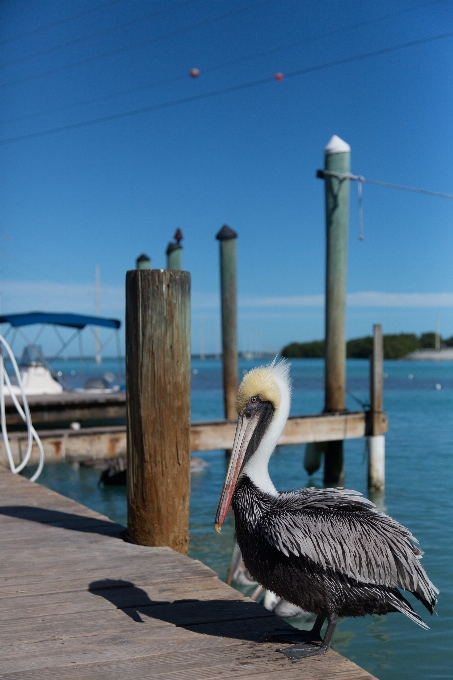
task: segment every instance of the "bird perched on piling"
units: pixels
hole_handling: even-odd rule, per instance
[[[234,511],[237,539],[247,569],[257,582],[280,597],[317,616],[312,630],[300,636],[298,645],[280,650],[290,658],[301,658],[323,653],[329,649],[338,617],[361,616],[399,611],[424,628],[428,628],[398,589],[408,590],[433,614],[437,590],[428,578],[420,562],[422,552],[417,546],[417,541],[407,529],[377,509],[357,491],[309,488],[279,494],[269,476],[268,462],[286,423],[290,410],[291,388],[288,363],[274,361],[270,365],[254,369],[244,376],[237,395],[238,422],[230,463],[215,520],[215,531],[220,531],[231,502]],[[324,638],[319,637],[326,618],[328,623]],[[294,642],[294,637],[282,635],[281,641]]]

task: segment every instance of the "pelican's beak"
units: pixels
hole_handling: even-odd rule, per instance
[[[260,418],[260,414],[257,410],[252,416],[248,417],[243,414],[239,416],[230,462],[225,482],[216,515],[214,529],[219,533],[226,517],[238,477],[243,465],[248,445],[252,437]]]

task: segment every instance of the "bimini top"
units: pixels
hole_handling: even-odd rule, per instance
[[[106,327],[115,329],[119,329],[121,325],[120,321],[116,319],[105,318],[67,313],[31,312],[30,313],[8,314],[0,316],[0,323],[9,323],[14,327],[18,327],[35,324],[50,324],[82,329],[89,325]]]

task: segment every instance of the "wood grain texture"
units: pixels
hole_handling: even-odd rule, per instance
[[[382,326],[376,323],[373,328],[373,352],[370,361],[370,415],[371,421],[369,434],[374,435],[379,435],[385,432],[382,428],[383,396],[383,362],[384,356]]]
[[[126,278],[126,370],[128,466],[127,483],[129,537],[135,543],[150,546],[168,546],[185,554],[188,548],[188,528],[190,485],[190,273],[181,271],[153,270],[128,271]]]
[[[288,625],[222,582],[204,565],[166,547],[153,548],[125,543],[113,535],[118,526],[107,518],[51,491],[0,469],[0,637],[2,645],[0,680],[143,680],[206,680],[228,678],[263,680],[295,680],[301,678],[312,680],[373,680],[371,675],[331,650],[323,657],[291,661],[275,650],[282,645],[274,642],[258,642],[261,636]]]
[[[226,240],[220,240],[220,272],[221,294],[222,342],[223,381],[224,397],[224,411],[226,419],[233,419],[237,416],[236,409],[236,397],[238,386],[238,361],[237,338],[237,277],[236,254],[236,238],[230,238]]]
[[[326,292],[325,315],[325,411],[330,412],[345,410],[346,368],[346,339],[345,335],[346,321],[347,246],[348,240],[349,188],[350,181],[331,176],[325,176],[326,251]],[[339,173],[346,173],[350,171],[350,152],[325,154],[325,169]]]

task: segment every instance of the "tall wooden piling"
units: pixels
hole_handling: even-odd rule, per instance
[[[325,323],[325,412],[342,412],[345,408],[346,373],[346,343],[345,334],[347,255],[349,199],[349,180],[325,174],[326,246],[326,300]],[[324,150],[325,158],[325,170],[341,174],[350,172],[350,146],[334,134]],[[342,485],[344,477],[343,452],[343,440],[330,442],[325,456],[324,483],[330,485]]]
[[[190,276],[189,272],[160,270],[137,270],[126,272],[126,382],[127,404],[127,451],[128,465],[127,486],[128,532],[131,542],[149,546],[168,546],[184,554],[187,552],[190,485]]]
[[[377,491],[383,491],[385,484],[385,438],[383,434],[384,429],[383,406],[383,342],[382,327],[379,323],[373,326],[373,353],[370,358],[370,421],[369,426],[370,434],[367,441],[368,453],[368,486],[370,490]]]
[[[236,404],[236,397],[238,386],[238,361],[237,338],[237,286],[236,245],[237,233],[225,224],[215,237],[220,241],[220,271],[221,293],[222,341],[224,403],[225,419],[232,420],[237,419]]]

